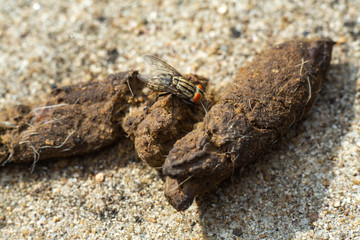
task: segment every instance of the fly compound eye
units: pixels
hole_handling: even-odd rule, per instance
[[[200,98],[201,100],[202,94],[200,92],[197,92],[194,94],[193,101],[194,102],[196,103],[199,102]]]
[[[196,91],[192,100],[192,101],[196,103],[200,101],[203,96],[203,89],[201,85],[199,84],[197,85],[196,86]]]
[[[196,92],[198,92],[202,95],[204,95],[204,91],[202,86],[199,84],[196,86]]]

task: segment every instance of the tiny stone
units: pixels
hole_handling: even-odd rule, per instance
[[[339,200],[337,201],[335,201],[333,205],[335,208],[341,207],[339,206],[341,205]]]
[[[55,223],[60,221],[60,217],[56,216],[53,218],[53,220]]]
[[[306,30],[302,33],[303,37],[306,37],[310,32],[307,30]]]
[[[357,185],[360,185],[360,178],[358,177],[356,177],[352,179],[352,182]]]
[[[326,187],[328,187],[330,185],[330,181],[328,179],[324,179],[323,181],[323,185]]]
[[[234,27],[232,27],[230,28],[231,34],[231,36],[235,38],[239,38],[241,36],[241,32]]]
[[[39,10],[41,7],[42,6],[38,3],[36,1],[33,5],[33,9],[35,10]]]
[[[151,217],[148,217],[147,220],[153,223],[156,223],[157,221],[157,220]]]
[[[56,89],[57,87],[56,83],[51,83],[50,85],[51,89]]]
[[[228,9],[226,5],[224,4],[222,4],[218,9],[218,13],[223,14],[225,14],[226,13]]]
[[[104,181],[104,173],[102,172],[100,172],[95,175],[95,179],[96,181],[101,183],[102,182]]]

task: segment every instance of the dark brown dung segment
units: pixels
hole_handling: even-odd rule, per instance
[[[175,96],[168,95],[168,96],[159,98],[150,108],[146,109],[142,106],[132,109],[131,113],[124,119],[123,126],[125,132],[132,137],[135,143],[135,148],[140,158],[146,162],[150,166],[156,169],[161,169],[162,166],[168,153],[173,146],[177,139],[180,139],[193,129],[194,124],[202,119],[204,115],[204,111],[199,104],[186,103],[181,99]],[[200,76],[192,74],[184,76],[190,81],[194,83],[199,83],[206,87],[208,80]]]
[[[18,123],[16,128],[13,132],[9,133],[7,145],[10,154],[8,159],[13,162],[36,161],[44,159],[59,157],[64,157],[92,152],[112,143],[123,133],[120,123],[128,109],[130,104],[135,104],[128,86],[128,81],[131,85],[134,92],[139,91],[144,85],[136,79],[136,72],[123,72],[111,75],[101,82],[91,82],[55,89],[49,97],[45,106],[33,110],[27,115],[25,115],[24,120]]]
[[[29,113],[31,109],[27,106],[23,105],[19,105],[14,107],[9,106],[5,106],[5,107],[0,113],[0,163],[4,162],[9,156],[9,144],[7,143],[11,142],[11,137],[10,133],[13,132],[17,125],[17,123],[21,122],[23,119],[23,117]]]
[[[274,47],[255,57],[254,61],[245,67],[240,69],[236,78],[230,85],[220,101],[211,109],[202,122],[191,132],[177,142],[169,153],[163,166],[163,173],[166,177],[165,194],[171,204],[178,210],[185,210],[190,206],[195,196],[208,191],[230,175],[234,168],[242,166],[263,156],[287,131],[293,123],[301,119],[310,109],[324,79],[325,74],[330,62],[333,43],[330,39],[312,41],[290,41]]]

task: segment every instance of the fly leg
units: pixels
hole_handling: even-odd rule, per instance
[[[131,87],[130,84],[129,79],[127,79],[127,84],[129,89],[132,96],[135,97]]]

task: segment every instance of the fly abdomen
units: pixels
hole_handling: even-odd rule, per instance
[[[186,98],[193,98],[194,95],[196,91],[194,84],[193,84],[187,80],[181,77],[173,77],[173,81],[176,86],[176,87],[179,91],[181,93],[181,97]]]
[[[167,87],[164,85],[162,85],[155,83],[150,82],[146,85],[152,90],[158,92],[165,92],[167,91]]]

